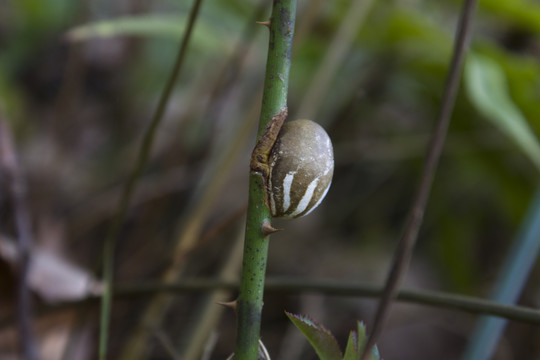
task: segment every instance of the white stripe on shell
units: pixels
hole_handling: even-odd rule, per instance
[[[276,210],[276,206],[274,196],[275,195],[271,194],[270,198],[271,212],[273,216],[277,215]]]
[[[332,182],[330,182],[317,202],[304,214],[303,215],[303,216],[307,215],[312,212],[315,208],[317,208],[322,201],[325,197],[330,187],[331,183]]]
[[[270,201],[271,214],[274,216],[276,216],[277,215],[276,210],[276,206],[274,196],[272,189],[273,189],[272,178],[271,174],[270,173],[269,181],[270,197],[269,195]]]
[[[291,199],[290,194],[291,188],[296,171],[291,172],[287,173],[283,181],[283,204],[282,213],[285,213],[289,208],[291,204]]]
[[[317,178],[311,182],[308,186],[304,195],[298,204],[295,210],[291,213],[290,217],[294,217],[305,211],[308,206],[309,205],[319,181],[319,178]]]

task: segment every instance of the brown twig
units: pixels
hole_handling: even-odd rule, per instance
[[[204,179],[197,187],[187,209],[181,219],[172,256],[173,261],[161,277],[163,281],[168,282],[176,281],[181,277],[184,270],[185,260],[189,253],[208,239],[205,234],[201,235],[204,223],[218,198],[226,179],[252,131],[254,124],[252,119],[256,117],[259,110],[258,102],[252,102],[245,115],[238,121],[237,130],[232,138],[216,156],[215,162],[211,164]],[[249,49],[255,37],[253,29],[253,22],[266,8],[266,1],[262,1],[260,6],[255,10],[254,14],[248,21],[243,35],[231,57],[222,68],[214,81],[214,85],[210,93],[207,110],[201,118],[206,119],[223,117],[225,113],[223,109],[230,97],[232,87],[236,85],[248,58]],[[140,323],[130,336],[119,359],[140,359],[145,352],[147,333],[143,325],[148,324],[155,326],[161,323],[171,304],[171,298],[162,294],[157,294],[151,300],[141,317]],[[252,98],[259,98],[263,95],[261,90],[261,94],[251,94]]]
[[[18,260],[17,264],[18,272],[18,305],[17,312],[21,352],[24,359],[31,360],[38,359],[32,328],[31,314],[32,310],[31,297],[30,291],[28,285],[28,273],[30,262],[30,252],[33,242],[33,236],[31,228],[30,214],[27,205],[27,190],[25,180],[19,168],[17,156],[12,135],[8,125],[0,117],[0,169],[5,176],[12,201],[15,225],[18,241]]]
[[[407,270],[417,238],[437,167],[443,147],[456,97],[465,56],[469,44],[470,34],[470,28],[476,5],[476,0],[465,0],[462,9],[457,29],[457,35],[454,42],[454,49],[449,71],[447,76],[442,103],[438,117],[438,124],[430,143],[419,188],[410,211],[403,235],[399,243],[392,266],[387,278],[384,291],[381,297],[370,336],[361,359],[366,360],[381,333],[389,313],[391,306],[397,295],[400,287],[401,281]]]
[[[179,74],[182,68],[191,36],[199,11],[202,0],[194,0],[190,13],[183,38],[180,43],[175,63],[170,76],[161,95],[157,106],[150,123],[144,135],[143,141],[139,151],[134,169],[126,184],[118,205],[118,209],[116,215],[112,221],[103,245],[103,267],[104,289],[102,299],[100,322],[99,351],[98,351],[99,359],[104,360],[107,354],[108,339],[112,302],[114,263],[114,252],[117,238],[119,234],[133,196],[141,175],[147,163],[153,144],[157,130],[161,122],[174,87]]]
[[[422,289],[400,289],[396,300],[413,304],[427,306],[474,314],[492,315],[510,320],[529,324],[540,325],[540,311],[531,307],[507,305],[477,297]],[[383,286],[340,280],[322,279],[269,277],[266,281],[265,293],[296,294],[310,294],[327,295],[343,297],[377,298],[383,293]],[[143,282],[116,284],[114,296],[118,298],[131,299],[146,295],[159,293],[188,294],[213,291],[217,289],[234,290],[239,289],[239,282],[210,278],[204,278],[196,277],[173,283]],[[98,295],[90,295],[86,298],[52,305],[43,304],[37,310],[38,314],[53,314],[70,309],[76,308],[83,309],[88,313],[99,299]],[[12,314],[0,318],[0,331],[12,325],[15,320]],[[220,303],[225,306],[230,304]]]

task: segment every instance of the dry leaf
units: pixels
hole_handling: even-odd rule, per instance
[[[91,295],[96,295],[100,293],[101,289],[101,282],[96,279],[90,272],[70,262],[66,259],[58,255],[39,248],[34,248],[31,252],[28,281],[30,288],[38,294],[44,300],[51,303],[65,301],[72,301],[81,299]],[[4,236],[0,236],[0,256],[17,270],[17,249],[15,243]]]

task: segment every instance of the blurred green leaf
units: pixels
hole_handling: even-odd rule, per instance
[[[315,350],[320,360],[342,360],[342,354],[338,344],[333,335],[324,327],[305,315],[298,315],[286,312],[285,312],[288,317],[299,330],[303,333]]]
[[[79,5],[78,2],[75,2],[67,0],[54,0],[43,2],[45,1],[33,0],[19,0],[12,2],[15,10],[14,16],[15,23],[22,28],[28,31],[44,30],[51,31],[51,28],[55,28],[60,27],[63,21],[73,15]]]
[[[91,23],[73,28],[66,35],[69,40],[74,41],[82,41],[97,37],[104,38],[118,36],[151,36],[175,39],[179,39],[184,32],[186,17],[185,15],[174,15],[153,14],[147,15],[129,16]],[[226,48],[227,42],[219,35],[223,33],[222,29],[217,29],[212,27],[203,21],[199,21],[193,35],[194,39],[193,43],[200,45],[217,48]]]
[[[176,38],[180,37],[184,28],[186,16],[156,15],[145,15],[143,16],[131,16],[96,22],[76,27],[67,33],[68,38],[73,41],[80,41],[95,37],[109,37],[123,35],[154,36],[158,36]]]
[[[489,57],[496,61],[504,70],[508,84],[508,89],[512,96],[512,100],[519,108],[528,121],[530,126],[534,129],[535,133],[539,133],[540,129],[540,114],[538,111],[538,104],[540,100],[540,92],[538,91],[540,84],[540,65],[537,59],[532,56],[525,56],[519,53],[506,51],[492,43],[486,42],[480,42],[475,45],[477,52]]]
[[[506,135],[512,139],[520,148],[533,162],[540,171],[540,146],[534,133],[520,110],[514,103],[509,94],[507,80],[503,69],[496,61],[488,57],[476,54],[469,56],[465,70],[465,83],[468,93],[470,99],[479,112],[495,125]]]
[[[388,16],[387,22],[383,26],[387,29],[383,30],[385,35],[384,44],[387,45],[399,46],[400,50],[407,54],[416,61],[423,63],[427,61],[433,62],[447,62],[452,46],[452,38],[451,33],[446,32],[442,26],[438,23],[424,14],[419,12],[415,12],[397,7]],[[423,58],[418,58],[419,54]]]
[[[480,2],[482,7],[494,13],[499,17],[506,19],[521,27],[527,28],[536,32],[540,32],[540,5],[537,1],[513,0],[485,0]]]

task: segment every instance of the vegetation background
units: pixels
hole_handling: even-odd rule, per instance
[[[139,1],[4,0],[0,2],[0,121],[11,129],[28,192],[27,203],[35,239],[31,254],[43,261],[32,270],[29,280],[34,299],[33,320],[35,336],[42,359],[95,359],[97,348],[99,302],[90,299],[99,289],[102,245],[122,188],[132,170],[142,138],[170,72],[191,5],[189,1]],[[442,94],[460,1],[299,0],[289,95],[289,118],[311,118],[324,126],[333,140],[336,163],[333,184],[322,206],[304,219],[275,222],[286,230],[272,237],[267,274],[271,277],[383,284],[413,195]],[[266,58],[267,30],[254,22],[268,18],[270,1],[248,0],[206,1],[202,4],[185,63],[115,249],[116,283],[136,285],[158,283],[168,271],[181,279],[210,278],[238,280],[247,192],[249,155],[254,144]],[[530,0],[481,0],[476,15],[471,49],[448,137],[406,286],[486,297],[498,283],[497,274],[533,200],[540,167],[540,147],[536,139],[540,129],[540,3]],[[234,347],[234,314],[215,305],[215,301],[234,300],[234,290],[209,292],[183,292],[170,297],[162,319],[142,320],[156,292],[133,293],[114,299],[109,358],[124,358],[133,344],[145,344],[137,352],[141,359],[197,359],[205,346],[210,359],[225,359]],[[342,346],[358,318],[365,321],[369,330],[376,304],[375,299],[326,295],[268,292],[265,297],[262,337],[274,359],[314,359],[316,355],[282,312],[309,313],[333,332]],[[402,303],[394,307],[390,320],[378,345],[384,359],[459,359],[479,316],[456,311]],[[0,358],[17,358],[16,279],[11,249],[17,236],[8,179],[0,173]],[[540,326],[510,321],[493,359],[540,359]],[[540,306],[539,266],[533,267],[518,303],[532,307]]]

